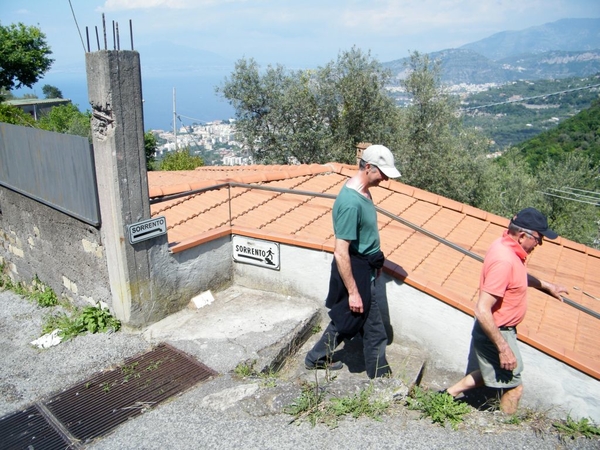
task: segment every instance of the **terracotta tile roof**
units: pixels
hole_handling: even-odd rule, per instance
[[[175,253],[218,237],[234,233],[332,252],[334,241],[331,214],[334,199],[254,189],[234,184],[239,183],[335,196],[346,180],[356,172],[356,166],[336,164],[321,165],[271,166],[203,167],[192,171],[148,172],[150,197],[158,197],[207,188],[214,188],[183,197],[152,204],[151,209],[152,216],[166,216],[170,249]],[[385,272],[469,314],[473,314],[473,308],[478,296],[478,284],[481,262],[383,214],[379,214],[378,219],[383,251],[387,257]],[[482,257],[493,240],[500,236],[508,223],[508,219],[390,180],[373,189],[372,194],[377,206],[466,250]],[[519,339],[600,380],[600,320],[530,288],[528,314],[519,328]],[[600,297],[600,251],[586,247],[563,238],[553,241],[546,241],[529,257],[528,266],[531,273],[543,279],[563,284],[569,288],[568,298],[600,314],[600,301],[584,293]]]

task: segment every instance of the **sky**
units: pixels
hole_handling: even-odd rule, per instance
[[[95,28],[99,30],[102,44],[102,16],[104,12],[108,36],[108,48],[113,49],[112,22],[118,24],[121,50],[131,50],[130,21],[132,25],[134,49],[140,52],[144,76],[161,76],[161,61],[172,65],[167,53],[182,55],[175,48],[187,47],[192,58],[206,56],[209,52],[232,64],[242,58],[253,58],[262,66],[281,64],[290,69],[318,67],[336,59],[339,53],[355,46],[369,53],[381,63],[407,57],[413,51],[425,53],[456,47],[485,38],[497,32],[525,29],[565,18],[600,18],[600,1],[594,0],[265,0],[1,0],[0,5],[0,24],[5,25],[21,22],[30,26],[38,26],[45,34],[55,60],[42,85],[52,83],[68,93],[69,82],[85,77],[86,26],[89,32],[91,51],[97,50]],[[144,67],[144,60],[154,62],[153,66]],[[41,97],[41,87],[35,86],[34,91]],[[67,86],[56,85],[60,80]]]

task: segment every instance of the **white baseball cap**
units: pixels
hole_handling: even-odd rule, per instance
[[[396,178],[401,176],[400,172],[396,168],[394,162],[394,157],[391,151],[386,147],[382,145],[371,145],[364,150],[361,159],[367,163],[376,166],[389,178]]]

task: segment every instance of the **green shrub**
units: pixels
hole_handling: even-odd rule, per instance
[[[160,166],[160,170],[165,171],[192,170],[198,167],[204,166],[204,160],[199,156],[192,155],[187,147],[175,152],[170,152],[163,158]]]
[[[43,333],[49,333],[55,329],[59,329],[59,335],[63,341],[87,332],[92,333],[114,331],[118,331],[121,326],[121,322],[111,315],[109,310],[98,305],[99,306],[90,306],[86,307],[81,310],[77,309],[71,316],[63,312],[49,316],[46,321],[43,327]]]
[[[337,427],[340,417],[349,415],[355,418],[365,416],[375,420],[380,420],[380,416],[386,412],[390,405],[389,402],[377,399],[372,397],[373,389],[372,385],[353,395],[341,397],[334,397],[327,400],[323,392],[317,384],[308,384],[303,387],[301,395],[290,405],[285,410],[286,413],[294,416],[294,421],[307,420],[313,427],[318,423],[323,423],[332,428]]]
[[[563,439],[567,438],[572,439],[579,437],[584,437],[590,439],[595,436],[600,436],[600,428],[596,426],[592,421],[587,418],[583,418],[578,421],[573,420],[568,414],[566,421],[562,422],[557,422],[553,424]]]
[[[440,393],[428,391],[416,386],[407,399],[407,405],[409,409],[422,411],[422,417],[430,417],[433,423],[438,423],[444,426],[448,421],[455,430],[463,420],[463,416],[469,413],[471,409],[466,403],[455,401],[453,397],[447,393]]]

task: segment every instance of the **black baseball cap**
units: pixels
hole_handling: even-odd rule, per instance
[[[528,207],[520,211],[512,218],[511,223],[518,227],[529,230],[536,231],[545,237],[551,239],[555,239],[559,236],[556,232],[548,228],[547,218],[538,210],[532,207]]]

